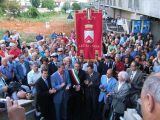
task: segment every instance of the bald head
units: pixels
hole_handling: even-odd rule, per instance
[[[113,70],[112,69],[108,69],[106,74],[108,78],[111,78],[113,73]]]
[[[18,91],[17,93],[17,97],[20,99],[25,99],[26,97],[26,92],[22,91]]]

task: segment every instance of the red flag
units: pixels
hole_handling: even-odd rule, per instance
[[[77,11],[75,17],[76,15],[76,34],[77,50],[78,50],[77,53],[78,56],[82,56],[83,54],[84,59],[89,60],[94,60],[95,58],[95,56],[97,56],[101,57],[102,55],[102,12],[100,11],[96,11],[88,9],[86,12],[86,10],[82,11]]]

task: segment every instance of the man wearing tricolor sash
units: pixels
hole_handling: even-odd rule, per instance
[[[72,86],[71,93],[72,95],[70,99],[70,103],[71,105],[69,106],[72,106],[71,111],[71,120],[82,120],[83,118],[82,119],[83,114],[83,110],[81,109],[85,108],[83,106],[83,83],[86,78],[86,74],[85,71],[82,70],[80,66],[81,66],[80,63],[75,63],[74,66],[74,68],[69,70],[69,73],[71,81]]]

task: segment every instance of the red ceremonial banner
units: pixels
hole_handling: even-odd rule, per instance
[[[100,11],[96,11],[89,9],[88,10],[78,11],[75,13],[76,19],[76,36],[77,52],[77,56],[83,56],[85,60],[95,60],[95,58],[96,56],[101,57],[102,55],[102,12]]]

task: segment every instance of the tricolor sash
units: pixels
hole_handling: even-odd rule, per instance
[[[80,81],[76,70],[72,69],[71,68],[71,73],[73,77],[74,82],[76,85],[80,85]]]

